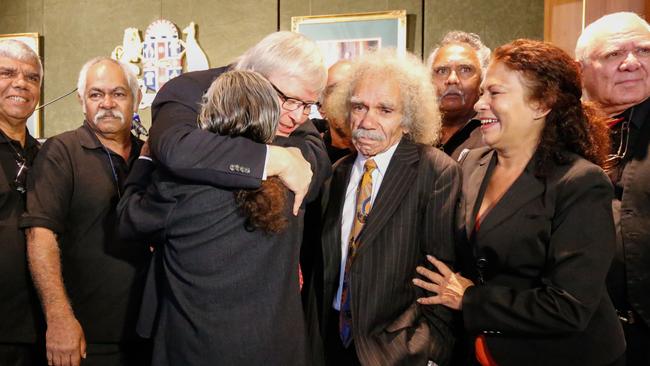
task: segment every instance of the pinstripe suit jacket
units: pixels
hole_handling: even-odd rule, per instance
[[[363,365],[425,365],[429,359],[443,365],[447,363],[453,342],[450,329],[451,313],[442,306],[419,306],[415,301],[421,294],[410,281],[416,276],[415,267],[425,262],[425,254],[432,254],[449,263],[453,261],[454,251],[453,239],[454,215],[460,191],[460,171],[456,163],[439,150],[428,146],[418,145],[402,139],[392,158],[366,223],[359,237],[360,242],[355,260],[352,265],[350,283],[353,336],[357,354]],[[329,315],[338,284],[341,261],[341,224],[344,197],[355,155],[343,159],[336,167],[329,189],[329,199],[325,209],[323,239],[324,272],[321,329],[327,329],[328,321],[339,322]],[[326,357],[329,346],[325,344]]]

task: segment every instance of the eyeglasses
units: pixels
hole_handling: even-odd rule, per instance
[[[271,84],[274,89],[278,94],[283,101],[282,106],[285,109],[289,111],[294,111],[298,109],[303,108],[302,113],[308,116],[311,111],[312,106],[316,106],[319,107],[319,102],[314,102],[308,103],[298,99],[289,97],[287,96],[281,91],[272,83]]]

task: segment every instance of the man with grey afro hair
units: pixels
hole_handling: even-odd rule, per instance
[[[428,65],[436,89],[439,106],[442,116],[442,132],[439,147],[454,159],[458,159],[463,152],[473,148],[483,146],[482,136],[479,128],[480,122],[474,119],[475,114],[474,105],[478,100],[480,85],[490,58],[490,49],[483,44],[477,34],[460,31],[451,31],[444,36],[439,46],[434,49],[428,60]]]
[[[326,364],[358,365],[448,364],[453,340],[450,328],[452,314],[442,307],[424,308],[417,305],[418,292],[413,290],[411,279],[415,269],[429,253],[448,263],[453,260],[454,209],[459,198],[460,172],[453,160],[434,147],[440,130],[440,119],[430,74],[420,60],[411,54],[400,55],[392,50],[381,50],[366,55],[355,61],[348,78],[336,86],[332,101],[347,117],[356,153],[338,160],[327,194],[329,198],[324,212],[322,241],[324,270],[322,314],[320,329],[324,332]]]
[[[39,150],[39,143],[31,135],[26,126],[29,118],[33,114],[40,99],[43,72],[41,62],[37,54],[25,43],[15,40],[2,40],[0,44],[0,204],[0,267],[2,271],[0,278],[0,311],[3,315],[0,319],[0,365],[41,365],[46,364],[44,349],[38,342],[44,327],[38,299],[34,290],[27,265],[25,236],[18,223],[19,219],[25,211],[26,199],[25,195],[27,174],[31,174],[32,164]]]

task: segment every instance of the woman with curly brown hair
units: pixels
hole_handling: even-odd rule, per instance
[[[307,362],[305,332],[298,280],[299,256],[302,233],[302,212],[297,216],[292,215],[289,203],[294,201],[289,192],[276,178],[266,179],[258,190],[233,190],[183,181],[165,171],[157,170],[150,186],[147,179],[137,179],[144,172],[136,166],[118,208],[121,218],[121,235],[155,242],[156,249],[145,292],[139,323],[139,333],[154,337],[153,365],[303,365]],[[199,127],[221,135],[240,136],[266,144],[275,138],[280,112],[280,99],[270,83],[259,74],[249,71],[229,71],[218,77],[205,94],[199,120]]]
[[[419,267],[418,272],[432,282],[415,279],[413,283],[432,292],[432,296],[418,300],[424,304],[440,304],[462,311],[462,320],[476,359],[457,360],[459,364],[478,362],[482,365],[606,365],[620,363],[625,347],[621,327],[605,287],[605,278],[614,254],[615,236],[611,208],[612,188],[606,175],[598,165],[604,162],[608,146],[607,131],[603,117],[592,108],[581,103],[581,78],[577,63],[558,47],[540,41],[518,40],[500,47],[495,51],[482,86],[483,93],[475,108],[482,123],[481,130],[487,147],[470,151],[463,162],[463,203],[459,222],[460,232],[457,249],[459,273],[454,273],[436,258],[430,258],[438,273]]]

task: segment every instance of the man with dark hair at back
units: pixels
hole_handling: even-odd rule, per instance
[[[442,125],[440,147],[455,160],[458,160],[463,150],[484,146],[479,128],[480,122],[474,119],[475,114],[474,105],[478,100],[481,81],[490,59],[490,49],[485,46],[477,34],[458,31],[453,31],[446,34],[439,45],[433,50],[428,59],[428,64],[432,74],[432,79],[436,89],[439,107],[442,115]]]
[[[343,157],[351,153],[353,149],[349,131],[345,120],[344,111],[337,111],[329,102],[332,97],[332,94],[337,84],[343,81],[350,76],[349,74],[352,64],[351,60],[340,60],[328,68],[327,83],[321,97],[321,103],[319,111],[324,118],[324,127],[321,131],[323,134],[323,139],[327,149],[330,160],[334,163]]]

